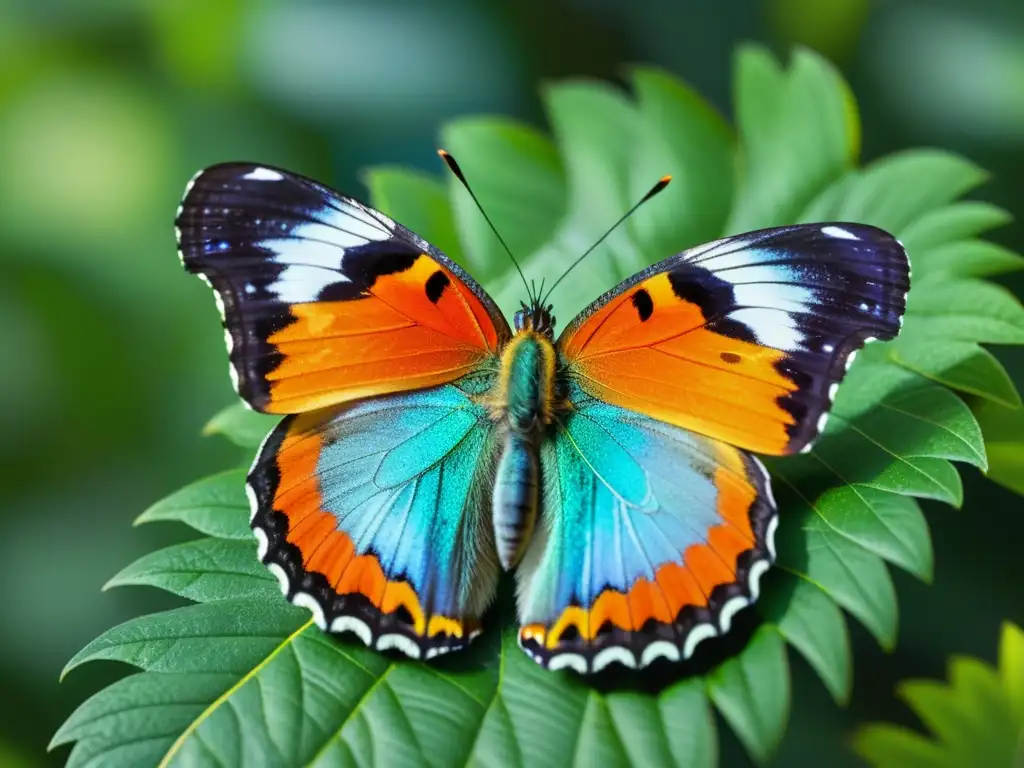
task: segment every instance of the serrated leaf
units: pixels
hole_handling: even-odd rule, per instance
[[[932,337],[939,345],[947,340],[966,341],[996,344],[1024,344],[1024,307],[1016,297],[1003,287],[982,281],[961,279],[921,285],[913,290],[908,297],[906,322],[908,336],[918,345],[925,344],[924,338]],[[910,344],[906,341],[901,341],[892,346],[899,351]]]
[[[221,435],[242,448],[257,448],[281,417],[255,412],[239,402],[226,407],[216,414],[203,428],[203,435]]]
[[[917,255],[931,248],[958,242],[978,235],[991,229],[1005,225],[1011,221],[1012,217],[1007,211],[989,203],[981,201],[958,201],[948,205],[937,208],[920,216],[900,232],[901,241],[910,253]]]
[[[400,218],[402,224],[426,240],[463,267],[468,267],[456,230],[454,217],[449,202],[449,190],[439,178],[420,172],[397,167],[379,166],[367,169],[363,175],[363,180],[375,202],[375,207],[389,216]]]
[[[799,215],[799,222],[831,220],[850,221],[874,225],[899,235],[924,215],[948,203],[985,180],[986,174],[974,164],[954,154],[938,150],[908,150],[884,158],[835,182],[832,188],[826,190]],[[916,273],[915,254],[911,252],[911,261]]]
[[[90,643],[70,660],[63,671],[63,675],[85,662],[103,659],[125,662],[144,670],[160,672],[235,672],[243,674],[307,621],[309,613],[282,600],[243,598],[194,605],[137,618],[112,628]]]
[[[224,538],[252,541],[252,532],[248,524],[249,503],[245,493],[246,470],[232,470],[205,478],[181,489],[153,505],[135,520],[135,525],[157,521],[178,521],[208,535]]]
[[[831,597],[820,588],[805,580],[786,573],[780,569],[774,580],[780,584],[766,593],[758,604],[763,616],[775,623],[779,632],[806,660],[817,673],[838,704],[848,703],[852,681],[850,641],[843,615]]]
[[[515,256],[522,260],[549,240],[566,213],[566,183],[561,161],[551,141],[534,129],[506,118],[477,117],[459,119],[445,126],[441,134],[444,147],[456,158],[481,203]],[[490,290],[499,285],[511,284],[518,287],[520,300],[524,289],[513,271],[513,264],[468,193],[458,181],[451,177],[448,188],[455,225],[464,248],[466,264],[478,281]],[[518,308],[518,303],[504,303],[496,296],[505,312]]]
[[[819,585],[841,606],[857,618],[876,638],[885,650],[895,646],[897,628],[897,609],[895,591],[889,574],[881,558],[867,550],[829,525],[817,509],[817,505],[793,492],[794,485],[783,476],[777,475],[782,482],[776,491],[781,509],[789,515],[790,525],[779,529],[779,563]]]
[[[563,223],[547,243],[522,262],[528,280],[546,279],[548,287],[579,256],[583,254],[634,202],[628,196],[629,174],[638,126],[636,107],[619,91],[603,83],[580,81],[570,81],[548,87],[543,93],[545,105],[567,178],[568,208]],[[644,256],[630,238],[628,228],[619,227],[589,258],[586,268],[576,270],[571,280],[563,281],[552,295],[556,317],[572,318],[592,300],[624,277],[645,266]],[[522,287],[510,280],[490,287],[500,307],[517,307],[523,296]]]
[[[640,132],[629,177],[629,199],[639,200],[659,178],[667,174],[672,176],[672,182],[659,196],[657,205],[642,206],[627,222],[633,238],[646,255],[648,262],[664,259],[688,247],[715,239],[722,233],[729,211],[733,193],[733,156],[735,140],[731,130],[722,117],[695,92],[661,70],[642,67],[632,71],[632,81],[640,119]]]
[[[911,497],[883,491],[865,485],[851,484],[828,491],[817,500],[815,507],[825,522],[836,531],[854,541],[865,549],[927,581],[931,581],[933,569],[933,553],[927,524],[917,502]]]
[[[1024,736],[1024,630],[1010,622],[1004,622],[1001,633],[998,662],[998,669],[1002,684],[1010,700],[1014,719],[1022,727],[1022,736]]]
[[[1008,408],[988,400],[979,400],[975,406],[975,412],[984,435],[989,461],[986,473],[990,479],[1020,494],[1024,494],[1024,408]]]
[[[747,47],[740,50],[736,70],[736,115],[742,150],[739,188],[726,231],[736,233],[792,222],[811,200],[852,166],[859,149],[859,125],[855,103],[845,83],[831,64],[821,57],[806,50],[798,50],[794,55],[789,70],[784,72],[767,52],[760,48]]]
[[[789,668],[782,638],[774,627],[763,626],[740,655],[723,663],[708,679],[709,694],[716,707],[738,736],[752,758],[759,763],[765,763],[780,743],[788,719],[790,702]]]
[[[1019,667],[1016,662],[1024,656],[1024,645],[1019,628],[1006,623],[1001,641],[999,672],[978,659],[953,656],[949,662],[949,683],[927,680],[909,680],[899,684],[898,693],[914,711],[934,738],[926,739],[916,733],[886,725],[872,724],[862,729],[855,742],[856,750],[876,767],[887,768],[915,764],[911,760],[920,759],[922,765],[960,766],[975,765],[1013,767],[1024,757],[1024,708],[1018,708],[1022,679],[1005,674],[1008,668]],[[1004,660],[1011,659],[1004,668]]]
[[[853,172],[859,130],[852,101],[836,70],[815,55],[800,51],[785,70],[761,50],[746,49],[740,59],[736,100],[743,149],[731,154],[729,130],[692,92],[660,71],[636,70],[631,95],[602,84],[577,81],[553,86],[544,95],[556,142],[500,118],[471,119],[444,130],[445,140],[531,278],[553,279],[591,244],[663,173],[676,174],[676,184],[613,234],[553,296],[562,323],[618,280],[693,239],[718,235],[723,221],[734,230],[789,223],[809,211],[889,226],[910,240],[916,272],[905,334],[897,344],[871,344],[863,351],[837,394],[834,416],[812,454],[772,461],[782,520],[778,537],[779,567],[764,581],[761,608],[779,624],[761,628],[744,651],[711,674],[670,685],[658,695],[628,689],[604,694],[588,679],[542,670],[517,648],[513,630],[493,627],[467,651],[430,665],[387,657],[353,643],[336,642],[309,625],[307,612],[287,605],[256,561],[250,536],[242,470],[200,482],[153,507],[139,521],[176,519],[218,537],[175,547],[142,559],[115,577],[114,583],[150,584],[206,603],[134,620],[108,631],[73,658],[69,668],[94,659],[121,660],[144,669],[86,701],[58,733],[53,744],[74,742],[70,765],[128,766],[159,763],[367,765],[714,765],[718,757],[708,694],[755,759],[766,760],[781,736],[788,715],[789,679],[783,639],[805,656],[838,700],[849,695],[849,648],[841,606],[863,622],[885,648],[895,643],[898,608],[884,557],[924,577],[930,570],[930,549],[914,496],[960,504],[963,486],[951,460],[987,466],[979,425],[960,398],[940,383],[993,385],[977,342],[1020,343],[1020,309],[983,282],[961,279],[1008,267],[1013,259],[971,239],[1003,218],[984,204],[950,202],[983,177],[971,163],[941,152],[909,152]],[[452,179],[380,168],[367,176],[375,204],[455,256],[453,230],[460,232],[471,269],[506,309],[517,306],[524,292],[482,218]],[[210,426],[251,450],[275,420],[234,407]],[[927,357],[935,347],[967,344],[972,354],[945,367]],[[737,202],[726,217],[723,205],[730,186]],[[1017,397],[1011,383],[1002,382],[998,395]],[[513,623],[505,609],[495,623]]]
[[[861,729],[852,743],[856,751],[873,766],[891,766],[895,768],[957,768],[939,746],[916,733],[906,728],[881,724],[872,724]]]
[[[972,342],[938,339],[920,334],[906,333],[892,345],[892,359],[907,368],[950,388],[989,399],[997,403],[1013,408],[1020,407],[1021,399],[1012,380],[1000,362],[987,350]]]
[[[103,588],[131,585],[144,585],[156,587],[196,602],[248,597],[276,598],[279,594],[278,583],[257,558],[255,542],[206,538],[169,547],[142,557],[113,577]]]
[[[923,280],[939,277],[985,277],[998,275],[1024,269],[1024,257],[996,244],[978,240],[964,240],[950,242],[924,249],[907,249],[912,255],[913,277],[916,284]]]

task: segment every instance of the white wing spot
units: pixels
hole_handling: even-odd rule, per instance
[[[565,653],[553,657],[548,664],[548,668],[553,671],[565,668],[570,668],[582,675],[587,673],[587,664],[585,658],[581,655],[569,653]]]
[[[636,668],[637,664],[635,656],[627,649],[620,646],[614,646],[601,651],[594,657],[592,671],[596,673],[616,661],[629,668]]]
[[[664,657],[672,661],[678,661],[680,657],[680,652],[677,646],[667,641],[655,641],[648,646],[643,652],[641,657],[640,666],[645,667],[652,663],[655,659]]]
[[[334,619],[330,626],[330,631],[334,633],[350,632],[356,635],[365,645],[369,647],[373,640],[371,631],[367,624],[357,618],[350,616],[341,616]]]
[[[711,623],[702,623],[693,627],[687,636],[682,651],[683,659],[687,659],[691,657],[697,645],[704,640],[718,635],[717,630]]]
[[[263,181],[280,181],[284,178],[282,174],[267,168],[260,167],[253,170],[243,176],[244,179]]]
[[[830,237],[858,241],[860,238],[847,230],[836,226],[824,226],[821,231],[824,234]]]
[[[384,650],[395,649],[412,658],[420,659],[420,648],[412,639],[400,634],[389,634],[379,637],[376,643],[376,648],[382,651]]]
[[[321,606],[312,595],[304,592],[298,592],[292,599],[293,604],[299,607],[304,607],[311,611],[315,622],[319,628],[326,630],[327,626],[326,619]]]
[[[746,597],[739,595],[727,601],[722,608],[719,615],[719,622],[721,630],[723,634],[728,632],[731,626],[731,622],[735,614],[748,605],[748,601]]]
[[[286,573],[281,566],[276,563],[268,563],[267,567],[270,572],[274,574],[278,581],[283,594],[287,596],[290,589],[289,579]]]

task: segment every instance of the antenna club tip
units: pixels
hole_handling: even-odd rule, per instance
[[[450,157],[450,154],[446,150],[442,148],[437,148],[437,155],[444,159]]]
[[[659,181],[659,185],[665,186],[669,184],[672,180],[672,175],[664,175]]]

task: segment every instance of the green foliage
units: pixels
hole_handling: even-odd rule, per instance
[[[97,659],[120,660],[141,669],[84,702],[54,737],[53,746],[74,743],[69,765],[240,764],[253,755],[273,764],[506,765],[716,765],[715,709],[758,763],[768,759],[784,734],[790,699],[788,644],[813,667],[838,703],[850,697],[851,659],[844,610],[866,626],[886,649],[896,644],[898,616],[889,563],[927,580],[933,565],[929,534],[916,497],[961,504],[962,486],[953,461],[989,467],[979,422],[955,390],[1012,405],[1020,401],[1001,366],[980,344],[1024,344],[1024,310],[1010,295],[981,278],[1021,267],[1023,259],[977,240],[981,232],[1006,220],[993,206],[956,200],[985,177],[969,162],[940,151],[907,152],[856,169],[859,128],[852,98],[839,76],[823,59],[800,51],[786,70],[761,49],[745,49],[738,58],[736,100],[738,135],[688,88],[659,70],[637,69],[632,76],[633,97],[602,84],[570,81],[543,92],[554,139],[506,120],[473,118],[448,125],[443,136],[532,279],[551,279],[664,173],[675,177],[665,196],[615,233],[552,297],[562,323],[615,282],[677,250],[728,232],[797,221],[843,219],[885,226],[908,241],[915,276],[903,337],[864,349],[840,390],[826,432],[811,454],[770,462],[780,507],[779,562],[757,607],[766,621],[737,655],[709,671],[666,683],[657,694],[618,689],[605,693],[571,674],[545,672],[515,647],[512,609],[505,604],[479,644],[438,664],[390,659],[352,643],[333,642],[310,624],[308,613],[287,605],[257,561],[248,532],[242,470],[223,473],[183,489],[144,513],[138,521],[177,520],[210,537],[148,555],[116,576],[110,584],[148,584],[189,599],[195,605],[136,619],[107,632],[72,658],[67,670]],[[519,305],[524,289],[457,184],[389,167],[368,172],[374,202],[467,265],[506,310]],[[268,419],[232,406],[206,427],[252,450],[268,428]]]
[[[869,763],[880,768],[901,768],[908,766],[955,768],[962,766],[985,766],[989,768],[1016,768],[1024,763],[1024,631],[1008,622],[1003,627],[997,668],[974,658],[954,656],[949,663],[949,683],[927,680],[907,680],[899,685],[897,692],[931,733],[931,739],[913,730],[888,724],[871,724],[862,728],[855,740],[855,748]]]

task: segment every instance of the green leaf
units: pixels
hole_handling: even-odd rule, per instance
[[[857,543],[865,549],[927,581],[931,580],[933,568],[933,554],[927,524],[917,503],[913,498],[879,490],[866,485],[853,484],[829,490],[817,500],[816,509],[826,523],[837,532]]]
[[[838,532],[824,520],[817,508],[805,500],[796,501],[787,492],[785,508],[790,514],[790,526],[780,529],[779,564],[805,576],[823,588],[835,602],[855,616],[875,637],[883,648],[891,649],[895,646],[897,629],[897,608],[895,591],[889,574],[881,558],[865,549],[848,537]],[[795,524],[797,510],[804,514],[798,528]]]
[[[765,763],[780,743],[788,719],[790,700],[789,673],[784,644],[777,630],[770,626],[764,626],[756,633],[745,650],[737,657],[724,662],[708,679],[709,694],[716,707],[736,733],[753,759],[759,763]]]
[[[244,597],[276,598],[279,594],[278,583],[257,558],[255,542],[206,538],[169,547],[143,557],[114,576],[103,588],[130,585],[146,585],[156,587],[196,602],[205,602]]]
[[[735,108],[742,150],[740,160],[740,183],[726,232],[735,233],[792,222],[811,200],[852,166],[858,153],[860,133],[855,103],[845,83],[833,66],[821,57],[806,50],[796,51],[789,72],[783,72],[765,49],[748,47],[741,50],[737,63]]]
[[[764,616],[775,624],[782,637],[800,653],[818,674],[838,704],[848,703],[852,682],[852,666],[849,635],[843,615],[831,597],[819,587],[802,578],[797,578],[780,570],[781,576],[776,576],[778,587],[765,593],[764,597],[758,605]]]
[[[610,86],[594,82],[571,81],[547,87],[542,94],[567,179],[568,207],[564,220],[549,242],[524,261],[523,268],[528,279],[546,279],[549,286],[576,258],[584,253],[634,202],[628,196],[629,176],[638,129],[637,108],[621,93]],[[644,256],[629,236],[628,228],[619,227],[588,259],[586,268],[576,269],[571,280],[563,281],[552,295],[556,317],[570,318],[619,280],[645,265]],[[499,286],[489,286],[501,307],[517,307],[523,297],[522,288],[510,279]],[[522,205],[534,206],[529,200],[522,200]]]
[[[258,413],[239,402],[225,408],[216,414],[203,428],[203,435],[221,435],[242,448],[257,448],[266,436],[276,425],[281,417]]]
[[[989,399],[997,403],[1013,408],[1020,407],[1021,399],[1012,380],[1000,362],[987,350],[972,342],[928,338],[925,334],[915,334],[907,332],[892,345],[892,356],[895,361],[907,368],[950,388]]]
[[[640,119],[640,135],[629,177],[630,199],[638,200],[665,174],[672,175],[672,182],[659,197],[657,204],[642,206],[628,221],[630,233],[651,261],[659,260],[692,246],[718,238],[723,229],[731,206],[734,183],[733,156],[735,139],[725,120],[696,93],[663,71],[650,68],[634,69],[632,80]]]
[[[806,208],[798,219],[803,222],[830,220],[851,221],[875,225],[899,235],[923,216],[948,203],[984,181],[987,175],[973,164],[951,153],[935,150],[909,150],[878,160],[863,170],[853,172],[839,180]],[[916,274],[916,254],[911,252],[911,260]]]
[[[941,345],[947,340],[967,341],[996,344],[1024,344],[1024,308],[1014,295],[1001,286],[976,280],[951,280],[943,282],[924,284],[909,294],[906,321],[908,334],[913,334],[914,347],[923,343],[921,336],[934,337],[936,345]],[[911,345],[904,340],[894,345],[897,350]]]
[[[135,525],[157,521],[179,521],[202,533],[222,538],[252,541],[252,532],[248,523],[249,505],[245,492],[246,471],[242,470],[231,470],[204,479],[183,488],[153,505],[136,519]]]
[[[906,326],[898,342],[867,345],[837,392],[832,417],[812,453],[770,461],[781,521],[776,542],[780,565],[763,581],[760,608],[769,621],[735,657],[676,682],[651,680],[621,670],[613,684],[543,670],[517,648],[511,606],[496,608],[487,632],[469,650],[429,664],[389,657],[349,642],[336,642],[311,625],[306,611],[288,605],[254,555],[242,469],[208,478],[167,497],[138,520],[177,520],[211,536],[147,555],[114,577],[109,586],[148,585],[197,602],[187,607],[136,619],[106,632],[71,660],[68,670],[92,660],[118,660],[141,669],[90,698],[64,723],[52,745],[73,743],[68,765],[236,764],[371,765],[715,765],[719,757],[711,702],[757,762],[769,760],[785,729],[791,695],[785,643],[802,654],[838,702],[850,697],[851,654],[843,609],[862,622],[886,649],[896,641],[898,608],[886,560],[926,579],[933,569],[929,537],[916,497],[961,504],[963,489],[954,461],[976,465],[1004,483],[1024,475],[1016,417],[994,427],[985,415],[992,402],[1020,402],[1013,384],[981,343],[1024,344],[1024,313],[1012,295],[977,278],[1016,268],[1018,257],[976,239],[985,229],[1005,222],[1005,214],[987,204],[955,200],[985,177],[972,163],[942,151],[909,151],[854,169],[860,132],[851,96],[833,66],[803,50],[782,68],[763,49],[745,48],[736,64],[738,141],[717,114],[685,85],[658,69],[638,68],[630,74],[631,93],[597,82],[572,81],[547,87],[543,97],[554,139],[503,118],[461,118],[441,132],[530,279],[555,279],[665,172],[674,184],[610,236],[552,296],[562,324],[620,279],[688,245],[729,232],[807,219],[846,218],[888,227],[907,242],[915,268]],[[525,296],[509,260],[462,188],[449,176],[378,168],[365,176],[375,204],[465,264],[507,311]],[[207,427],[251,451],[275,423],[238,405],[219,414]],[[926,763],[931,743],[892,729],[874,728],[857,741],[866,753],[888,748]],[[959,675],[984,696],[964,699],[998,721],[995,690],[969,668]],[[1020,669],[1019,632],[1004,654],[1003,681]],[[976,408],[986,431],[953,388],[990,399]],[[1006,705],[1021,709],[1021,687],[1006,686]],[[656,694],[637,681],[663,685]]]
[[[999,651],[998,668],[1002,684],[1009,697],[1014,719],[1024,728],[1024,631],[1019,627],[1009,622],[1004,622],[1001,635]]]
[[[1024,408],[1008,408],[988,400],[979,400],[974,409],[984,435],[989,461],[986,473],[990,479],[1020,494],[1024,494]]]
[[[565,175],[553,143],[534,129],[504,118],[478,117],[460,119],[445,126],[442,137],[445,147],[457,160],[483,207],[516,257],[522,260],[549,240],[565,213]],[[507,284],[517,285],[521,297],[522,286],[515,274],[507,274],[514,266],[467,192],[456,179],[450,178],[449,187],[455,224],[464,248],[466,265],[486,288]],[[518,302],[507,305],[498,300],[504,311],[518,308]]]
[[[935,209],[920,216],[900,232],[901,241],[915,259],[932,248],[958,242],[978,235],[988,230],[1008,224],[1013,217],[1005,210],[986,202],[978,201],[959,201]]]
[[[1007,623],[1003,629],[1000,651],[1000,667],[998,671],[980,660],[954,656],[949,662],[949,683],[926,680],[907,680],[898,687],[899,696],[910,706],[934,738],[928,739],[908,730],[874,723],[862,729],[854,744],[856,750],[873,765],[883,768],[910,765],[967,766],[967,765],[1015,767],[1024,756],[1024,708],[1021,701],[1022,681],[1020,659],[1024,657],[1024,640],[1019,628]]]
[[[915,281],[933,278],[937,276],[952,277],[988,277],[1024,269],[1024,258],[1007,249],[989,242],[977,240],[949,241],[929,248],[915,249],[908,245],[908,253],[912,254],[913,277]]]
[[[400,218],[402,224],[442,251],[447,256],[464,268],[467,264],[456,231],[454,217],[448,201],[448,191],[444,183],[435,177],[420,172],[388,166],[379,166],[367,170],[363,175],[363,180],[379,210],[390,216]]]
[[[939,746],[920,735],[905,728],[881,724],[874,724],[863,727],[852,742],[856,751],[873,766],[890,766],[902,768],[956,768]]]

